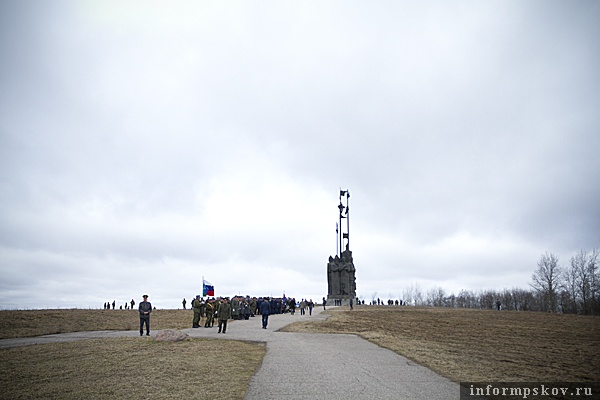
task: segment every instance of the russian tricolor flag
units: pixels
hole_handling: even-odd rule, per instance
[[[206,281],[203,278],[203,296],[214,296],[214,287],[210,282]]]

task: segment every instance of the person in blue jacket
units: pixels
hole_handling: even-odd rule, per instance
[[[271,306],[268,298],[264,298],[259,307],[260,314],[262,315],[262,327],[263,329],[267,329],[268,322],[268,318],[271,310]]]

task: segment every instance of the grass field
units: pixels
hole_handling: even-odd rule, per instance
[[[266,349],[264,345],[230,340],[190,339],[180,342],[158,342],[150,338],[98,339],[0,349],[0,399],[97,399],[101,400],[128,399],[243,399],[251,378],[263,359]],[[0,311],[0,338],[26,337],[80,331],[109,330],[139,330],[139,319],[137,310],[72,310]],[[191,328],[193,313],[188,310],[153,310],[151,318],[151,330]]]
[[[438,308],[363,306],[350,311],[341,308],[331,312],[332,316],[322,323],[294,323],[283,329],[289,332],[353,333],[381,346],[388,348],[457,382],[466,381],[554,381],[558,382],[575,381],[600,381],[600,317],[524,312]]]
[[[332,315],[327,321],[294,323],[282,329],[289,332],[353,333],[381,346],[388,348],[457,382],[505,381],[536,382],[583,382],[600,381],[600,317],[523,312],[439,308],[360,306],[351,311],[343,307],[329,311]],[[59,398],[63,399],[90,398],[174,399],[243,398],[250,378],[266,353],[263,345],[233,341],[192,339],[176,343],[161,343],[148,338],[122,338],[30,346],[0,350],[0,399]],[[65,332],[97,330],[138,330],[138,319],[136,310],[32,310],[28,311],[0,311],[0,338],[22,337]],[[193,314],[188,310],[155,310],[152,314],[151,330],[189,328]],[[96,385],[102,381],[101,390]]]
[[[0,310],[0,339],[8,338],[40,336],[47,334],[65,333],[83,331],[120,330],[139,330],[139,312],[135,310],[95,310],[73,309],[57,309],[53,310]],[[151,317],[151,330],[176,329],[191,328],[193,315],[192,310],[153,310]]]
[[[261,345],[227,340],[190,339],[180,342],[160,342],[145,338],[98,339],[20,347],[0,350],[0,399],[54,399],[67,400],[96,399],[101,400],[132,399],[243,399],[251,377],[260,364],[265,353],[265,347]]]

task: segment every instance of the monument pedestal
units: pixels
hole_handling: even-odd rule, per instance
[[[330,256],[328,264],[328,288],[327,305],[349,305],[351,298],[355,304],[356,298],[355,268],[353,263],[352,252],[346,249],[342,254],[340,259],[336,254],[335,258]]]
[[[353,303],[353,305],[356,305],[356,298],[349,296],[338,296],[328,295],[327,300],[327,306],[333,306],[337,305],[344,306],[349,306],[350,304],[350,299],[352,299]]]

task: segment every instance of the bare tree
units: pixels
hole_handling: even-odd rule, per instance
[[[446,294],[443,288],[439,287],[435,287],[427,291],[427,304],[436,307],[440,307],[444,305],[444,300],[446,296]]]
[[[588,260],[588,266],[590,273],[591,277],[592,301],[592,313],[597,315],[600,314],[600,266],[598,265],[600,260],[600,249],[596,247],[590,253]]]
[[[468,291],[463,289],[459,293],[457,299],[457,306],[463,308],[474,308],[479,306],[477,305],[476,304],[476,300],[474,295],[472,291]]]
[[[413,287],[411,284],[410,288],[405,288],[403,291],[404,302],[408,305],[413,305]]]
[[[502,309],[511,310],[516,310],[515,303],[513,295],[513,291],[510,290],[505,288],[502,293],[500,297],[502,306]]]
[[[421,306],[425,305],[425,299],[423,295],[422,291],[418,283],[416,283],[413,290],[414,296],[415,305],[417,306]]]
[[[456,303],[457,305],[456,298],[456,297],[453,292],[452,294],[445,298],[444,301],[445,306],[453,308],[456,308]]]
[[[599,248],[595,248],[590,252],[581,250],[574,256],[570,260],[570,270],[568,274],[568,285],[572,287],[574,297],[579,304],[581,312],[585,314],[593,314],[598,312],[598,305],[600,294],[599,287],[598,264],[600,253]]]
[[[485,291],[481,290],[479,294],[479,307],[483,309],[490,309],[494,308],[495,303],[497,299],[496,293],[490,290]]]
[[[376,304],[377,292],[378,291],[376,291],[372,293],[371,298],[371,304]]]
[[[533,273],[531,287],[539,294],[542,308],[544,311],[557,312],[557,296],[560,283],[561,274],[561,269],[558,263],[558,257],[551,253],[545,252],[547,253],[543,254],[538,262],[538,269]]]
[[[514,310],[521,311],[528,310],[528,300],[531,296],[530,292],[524,289],[520,288],[513,288],[512,291],[512,296],[514,303]]]
[[[574,261],[572,257],[571,259],[570,266],[563,271],[563,276],[564,288],[562,296],[562,301],[563,311],[571,313],[579,313],[580,310],[578,298],[578,281],[577,272],[573,265]]]

